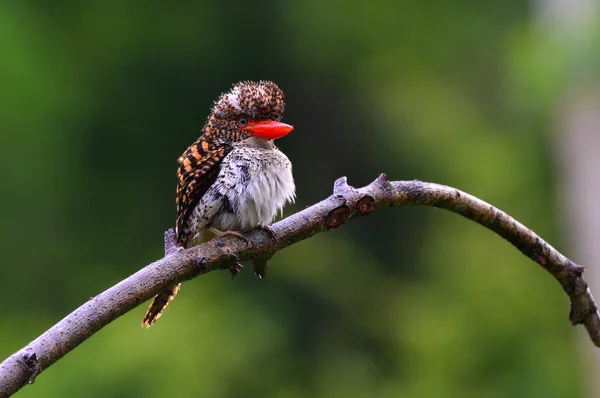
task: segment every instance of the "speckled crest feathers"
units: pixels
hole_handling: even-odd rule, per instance
[[[270,81],[243,81],[234,85],[230,91],[221,95],[214,104],[210,117],[222,118],[234,114],[241,114],[256,119],[269,119],[279,121],[281,118],[285,108],[285,104],[283,91],[274,83]]]

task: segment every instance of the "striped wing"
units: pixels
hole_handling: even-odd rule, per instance
[[[185,247],[191,233],[187,227],[188,220],[198,202],[217,178],[221,163],[226,155],[231,151],[231,147],[225,146],[213,148],[201,138],[188,148],[178,160],[180,166],[178,170],[177,203],[178,212],[176,224],[177,245]],[[180,283],[168,287],[157,295],[150,305],[144,318],[142,326],[149,327],[154,324],[160,317],[169,303],[177,294],[180,288]]]
[[[177,200],[177,215],[176,226],[177,242],[179,246],[185,246],[191,233],[186,226],[190,216],[197,204],[208,189],[215,181],[218,175],[220,169],[220,165],[225,157],[231,150],[231,146],[223,146],[213,147],[201,137],[195,143],[186,150],[178,160],[180,164],[178,171]]]

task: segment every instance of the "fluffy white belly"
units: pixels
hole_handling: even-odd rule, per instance
[[[214,227],[220,230],[233,230],[246,231],[272,222],[277,213],[282,211],[285,204],[294,201],[295,195],[295,187],[292,174],[292,167],[288,158],[273,145],[269,143],[269,147],[241,146],[236,147],[226,156],[221,165],[221,169],[215,182],[199,202],[194,211],[190,221],[190,228],[193,233],[193,245],[206,240],[205,231],[206,227]]]

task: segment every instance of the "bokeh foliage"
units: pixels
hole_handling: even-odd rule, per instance
[[[555,171],[549,135],[557,77],[566,62],[555,52],[550,66],[541,62],[527,2],[433,1],[323,2],[159,1],[59,1],[0,2],[0,134],[2,175],[0,261],[3,313],[0,319],[0,357],[8,356],[86,300],[162,255],[162,232],[174,222],[175,158],[196,138],[213,98],[241,79],[275,79],[288,95],[285,119],[297,129],[278,143],[294,163],[299,198],[288,214],[330,195],[334,179],[345,174],[353,185],[364,185],[384,171],[393,179],[423,179],[455,186],[499,206],[565,251],[556,216]],[[139,327],[146,305],[115,321],[41,375],[36,383],[18,394],[24,397],[103,396],[309,397],[519,397],[572,398],[584,395],[583,379],[575,331],[567,323],[568,301],[556,282],[540,268],[490,232],[455,215],[434,209],[405,208],[382,211],[284,250],[273,259],[267,280],[254,279],[248,268],[232,282],[225,273],[213,273],[185,284],[178,298],[157,325],[148,331]],[[539,66],[541,77],[530,69]]]

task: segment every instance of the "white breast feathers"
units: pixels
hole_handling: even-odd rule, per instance
[[[233,150],[224,158],[217,179],[200,201],[196,207],[192,219],[191,230],[200,233],[202,229],[211,226],[223,231],[230,230],[247,231],[257,227],[270,224],[278,212],[282,212],[284,205],[289,202],[293,202],[295,198],[295,189],[291,163],[288,158],[269,141],[252,138],[235,145]]]

